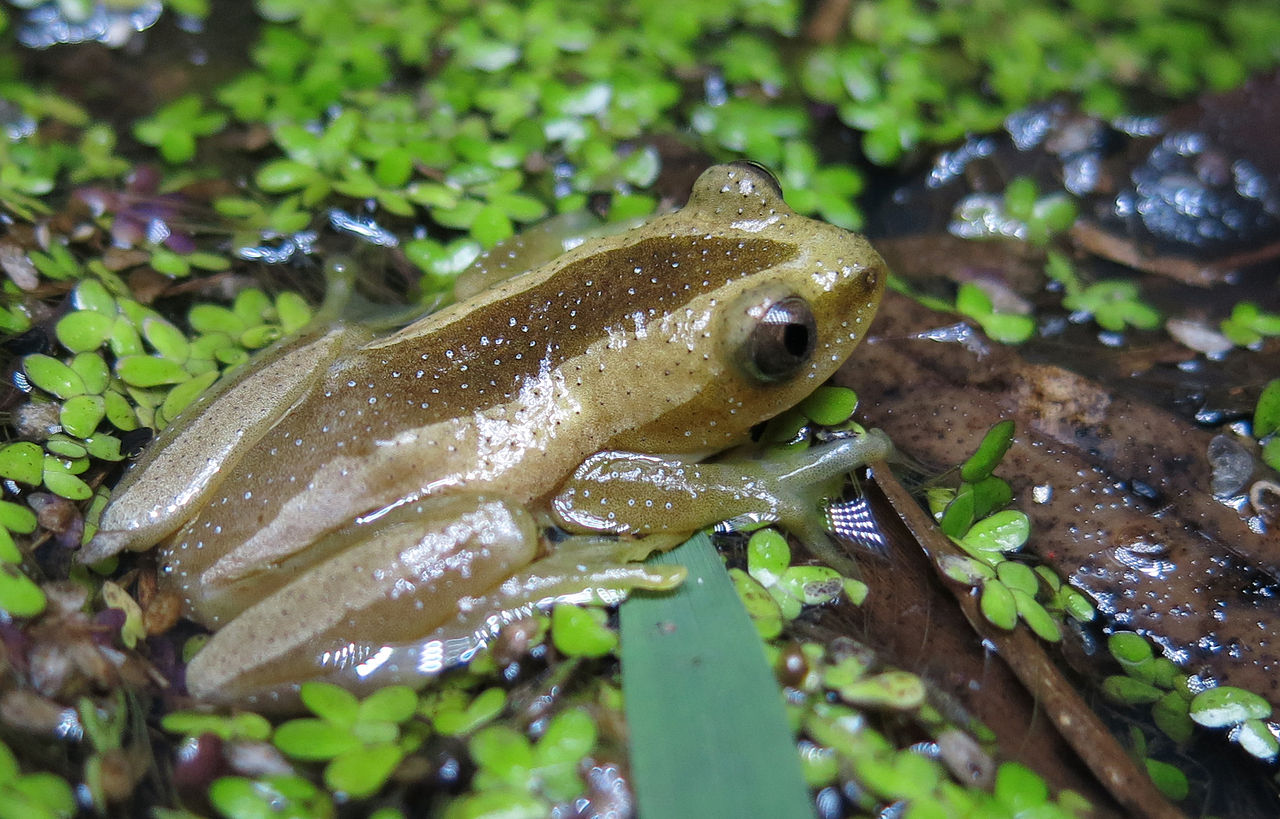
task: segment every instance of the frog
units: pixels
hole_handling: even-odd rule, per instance
[[[300,683],[323,679],[359,692],[394,683],[414,684],[470,659],[508,625],[556,602],[617,602],[633,589],[665,590],[680,584],[684,569],[640,562],[726,517],[813,529],[821,517],[810,491],[889,451],[887,439],[871,430],[778,459],[707,459],[748,440],[753,428],[806,398],[843,363],[866,333],[885,286],[885,264],[863,236],[793,212],[775,178],[760,165],[740,162],[710,167],[697,178],[685,207],[624,231],[576,242],[528,241],[522,250],[497,247],[458,280],[455,301],[398,329],[340,320],[320,323],[272,348],[196,400],[126,472],[80,557],[90,563],[120,552],[156,549],[159,586],[181,598],[183,615],[213,632],[185,669],[186,690],[198,700],[264,706],[296,703]]]

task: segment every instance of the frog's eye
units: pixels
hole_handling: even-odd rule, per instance
[[[770,303],[759,312],[751,311],[755,321],[740,352],[744,369],[753,377],[762,382],[778,382],[794,376],[806,366],[815,350],[817,331],[816,322],[808,304],[802,297],[792,295]]]

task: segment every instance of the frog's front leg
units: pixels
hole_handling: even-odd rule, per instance
[[[394,683],[413,683],[452,664],[466,660],[504,624],[527,615],[534,606],[581,595],[586,590],[623,590],[634,587],[667,588],[680,582],[680,571],[624,564],[636,546],[618,542],[585,551],[573,547],[538,560],[544,541],[531,513],[521,505],[502,498],[456,495],[406,504],[369,523],[352,524],[329,535],[317,546],[332,555],[244,610],[216,633],[186,668],[189,693],[201,699],[293,707],[299,682],[321,678],[358,690]]]
[[[887,435],[876,429],[858,435],[839,439],[804,450],[756,460],[731,460],[707,463],[618,451],[599,452],[586,460],[562,488],[551,504],[561,523],[568,531],[647,534],[666,532],[689,533],[724,520],[753,523],[778,522],[802,538],[834,566],[848,562],[829,549],[824,512],[816,501],[838,490],[837,482],[858,466],[890,456],[893,447]]]

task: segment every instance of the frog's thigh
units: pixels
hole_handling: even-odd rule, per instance
[[[599,452],[587,459],[563,486],[551,504],[562,525],[571,531],[627,533],[692,532],[725,519],[746,516],[757,521],[779,521],[797,530],[810,530],[822,520],[814,498],[857,466],[888,455],[892,448],[887,436],[875,429],[858,436],[840,439],[805,450],[756,460],[735,460],[707,463],[618,451]]]
[[[383,645],[416,642],[457,616],[459,599],[482,595],[536,558],[539,534],[531,515],[521,506],[504,500],[464,495],[433,499],[400,507],[374,522],[344,529],[351,544],[242,612],[216,633],[187,667],[188,688],[196,697],[234,701],[259,693],[287,690],[293,683],[337,672],[357,676]]]
[[[147,549],[178,528],[196,506],[209,496],[239,459],[313,385],[327,366],[343,352],[364,338],[361,330],[340,326],[330,331],[304,335],[280,344],[254,358],[247,369],[209,389],[160,436],[120,482],[102,516],[98,533],[80,555],[83,561],[95,562],[125,549]]]

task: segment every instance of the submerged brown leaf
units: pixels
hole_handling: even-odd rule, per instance
[[[1013,351],[981,341],[968,345],[932,341],[927,332],[954,323],[954,317],[933,312],[901,297],[887,297],[870,339],[862,348],[856,370],[846,370],[843,379],[860,391],[865,422],[886,430],[903,451],[930,464],[945,465],[963,460],[993,423],[1005,418],[1015,418],[1019,434],[1002,467],[1020,507],[1032,520],[1033,536],[1028,548],[1086,594],[1112,622],[1150,636],[1189,672],[1205,681],[1250,688],[1280,705],[1280,596],[1275,574],[1280,563],[1280,535],[1253,531],[1246,520],[1210,495],[1207,450],[1211,435],[1137,399],[1122,397],[1062,368],[1030,364]]]

